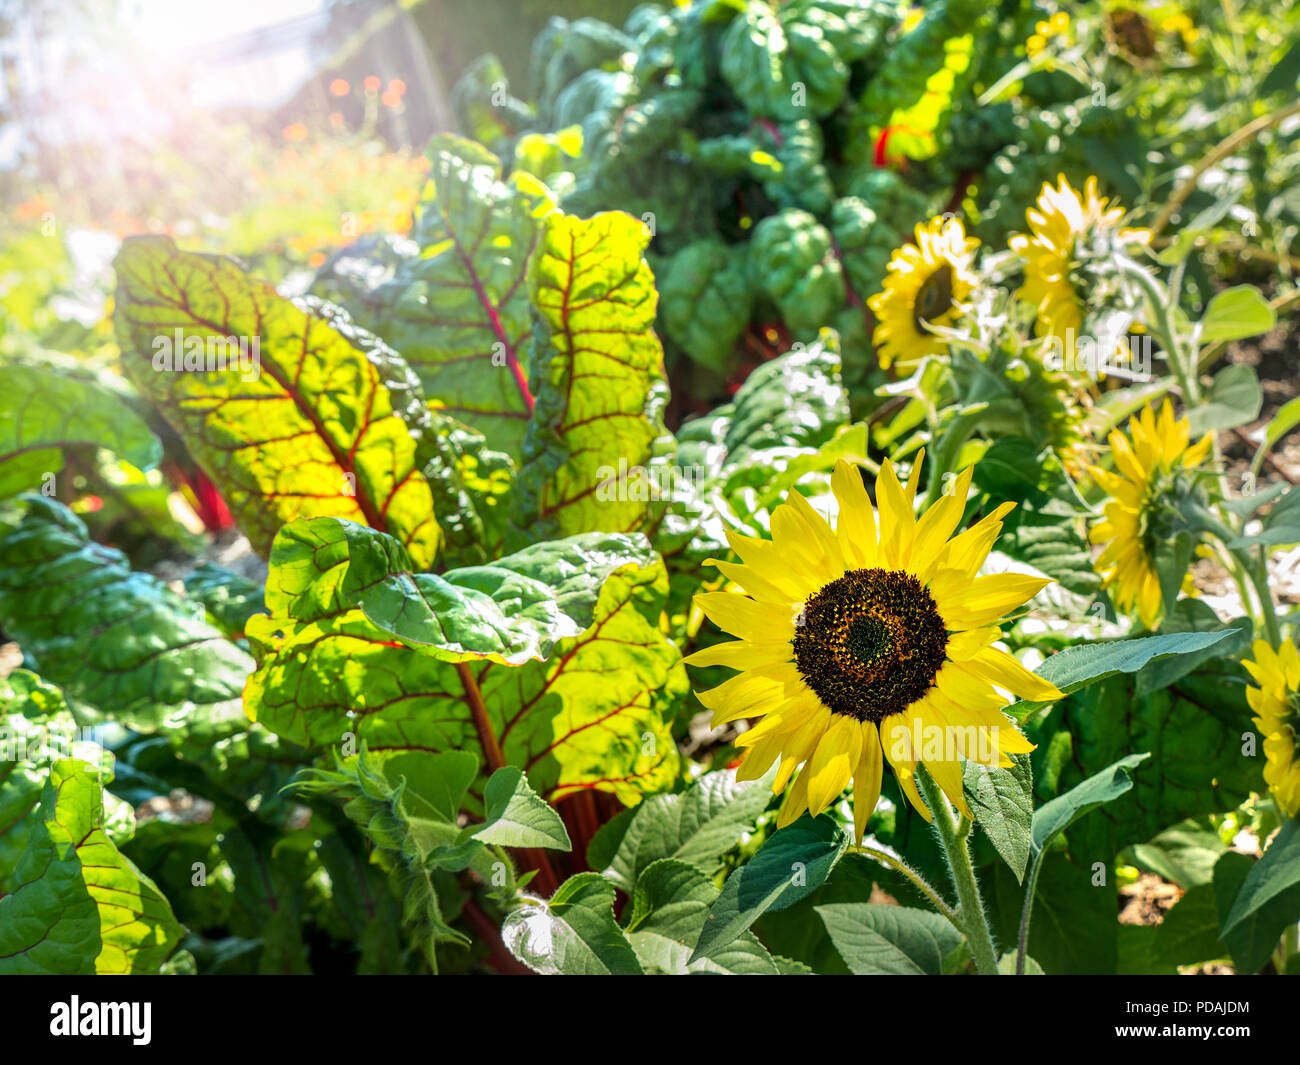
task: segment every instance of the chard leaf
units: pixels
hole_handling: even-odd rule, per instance
[[[84,523],[60,503],[31,496],[22,522],[0,542],[0,627],[37,661],[44,677],[64,688],[70,699],[128,726],[151,732],[169,721],[188,720],[202,707],[237,702],[253,661],[206,620],[202,606],[181,597],[151,575],[131,571],[121,552],[90,541]]]
[[[537,792],[552,802],[575,790],[597,787],[629,803],[672,782],[677,757],[664,717],[686,689],[679,653],[657,628],[667,582],[662,565],[642,538],[599,533],[534,546],[489,566],[417,575],[394,539],[339,520],[315,519],[286,527],[273,547],[267,593],[270,616],[250,619],[247,632],[259,664],[244,693],[247,713],[283,738],[311,747],[338,743],[351,733],[381,756],[412,750],[475,752],[483,768],[470,794],[469,807],[481,810],[485,775],[507,764],[526,770]]]
[[[594,530],[633,532],[645,525],[648,501],[656,495],[646,473],[664,431],[660,416],[667,398],[662,348],[653,329],[657,300],[653,275],[641,255],[651,236],[645,224],[623,213],[601,213],[588,221],[556,212],[547,219],[543,238],[530,270],[529,285],[537,327],[530,347],[530,376],[538,402],[523,445],[524,527],[530,539],[551,539]]]
[[[92,383],[71,378],[37,366],[14,365],[5,369],[5,387],[0,396],[0,498],[26,491],[41,491],[43,474],[53,474],[62,466],[61,448],[83,445],[105,448],[144,471],[156,466],[161,456],[161,446],[142,419],[116,396]]]
[[[332,515],[364,523],[398,537],[421,564],[431,564],[441,542],[430,489],[417,465],[416,441],[396,409],[388,378],[406,392],[397,366],[346,330],[338,315],[315,305],[298,305],[280,297],[270,285],[251,278],[230,260],[182,252],[167,238],[127,239],[115,262],[118,279],[115,317],[126,375],[157,405],[219,488],[241,528],[259,552],[266,553],[279,526],[299,516]],[[203,350],[202,369],[184,369],[195,345]],[[246,360],[231,355],[235,341],[247,346]]]
[[[90,765],[75,759],[61,759],[51,764],[38,807],[28,816],[26,846],[15,868],[0,880],[0,974],[110,974],[157,973],[184,933],[157,887],[120,853],[105,828],[104,792],[100,776]]]
[[[432,165],[416,214],[412,237],[420,247],[419,255],[400,264],[392,281],[375,292],[378,310],[365,322],[396,348],[417,372],[432,405],[484,434],[489,447],[516,458],[534,404],[522,351],[531,331],[527,270],[546,215],[555,209],[548,190],[533,177],[519,172],[503,180],[499,159],[473,142],[446,135],[433,138],[428,154]]]

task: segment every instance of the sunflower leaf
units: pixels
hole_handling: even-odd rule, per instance
[[[1037,861],[1054,839],[1076,820],[1101,805],[1129,791],[1134,786],[1129,772],[1152,756],[1148,753],[1127,755],[1041,807],[1033,813],[1031,842],[1033,855]]]
[[[661,859],[647,866],[637,881],[626,932],[646,971],[682,975],[696,972],[771,975],[778,973],[774,961],[754,934],[747,931],[714,956],[689,960],[719,891],[709,878],[696,867],[674,859]]]
[[[1150,841],[1171,824],[1186,818],[1230,811],[1258,787],[1262,754],[1243,746],[1243,729],[1248,728],[1249,712],[1245,699],[1244,670],[1229,660],[1212,660],[1170,685],[1144,695],[1137,692],[1130,676],[1114,676],[1061,702],[1044,721],[1037,738],[1042,749],[1062,742],[1070,755],[1062,764],[1058,784],[1063,791],[1135,750],[1151,752],[1151,758],[1134,772],[1134,800],[1111,804],[1068,830],[1072,855],[1092,861],[1109,859],[1121,848]]]
[[[633,810],[616,848],[604,864],[603,871],[614,883],[630,893],[645,868],[661,859],[675,858],[711,876],[717,870],[722,856],[737,845],[742,834],[753,829],[756,821],[771,800],[771,783],[775,769],[760,781],[736,783],[734,770],[725,770],[703,775],[681,794],[650,796]]]
[[[973,761],[964,762],[963,790],[975,819],[997,852],[1006,862],[1019,881],[1023,880],[1031,849],[1031,824],[1033,813],[1033,782],[1030,761],[1028,755],[1012,755],[1013,766],[1008,769],[981,765]]]
[[[517,958],[536,972],[546,975],[640,975],[643,971],[635,950],[614,916],[615,887],[599,874],[587,872],[572,877],[560,886],[550,900],[530,899],[507,916],[502,928],[502,940]]]
[[[1149,662],[1166,656],[1201,651],[1235,634],[1234,628],[1211,632],[1181,632],[1131,639],[1075,645],[1050,656],[1035,670],[1039,676],[1053,683],[1066,695],[1118,673],[1136,673]],[[1009,711],[1022,719],[1051,704],[1023,699],[1009,707]]]
[[[765,912],[784,909],[801,900],[819,887],[844,854],[849,842],[849,836],[834,820],[824,815],[814,819],[805,815],[796,823],[778,831],[767,840],[750,861],[729,875],[720,895],[710,910],[708,920],[690,960],[716,956],[729,947]]]
[[[573,847],[560,815],[533,791],[522,771],[514,767],[501,767],[489,778],[484,792],[485,820],[483,824],[472,829],[471,834],[479,842],[503,846],[545,848],[569,852]]]
[[[1222,921],[1222,937],[1244,972],[1255,972],[1262,968],[1285,929],[1300,920],[1300,821],[1289,819],[1264,852],[1263,857],[1247,867],[1240,863],[1245,871],[1234,894],[1226,891],[1227,869],[1222,884],[1217,865],[1215,875],[1216,890],[1221,892],[1220,901],[1232,900]]]
[[[938,914],[898,906],[866,903],[820,905],[817,910],[835,947],[854,975],[941,975],[946,956],[962,943],[962,937],[947,919]]]

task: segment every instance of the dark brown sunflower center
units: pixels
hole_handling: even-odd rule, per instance
[[[919,333],[927,333],[925,323],[936,320],[951,308],[953,300],[953,269],[951,264],[944,262],[924,282],[917,294],[914,306],[914,323]]]
[[[911,574],[874,568],[853,570],[823,587],[805,602],[792,643],[796,667],[808,685],[832,712],[876,723],[905,709],[927,693],[946,658],[947,632],[932,596]]]

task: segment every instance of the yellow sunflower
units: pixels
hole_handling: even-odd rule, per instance
[[[1300,817],[1300,760],[1298,756],[1296,727],[1300,713],[1300,656],[1294,643],[1285,642],[1276,650],[1264,640],[1255,640],[1253,647],[1254,659],[1242,663],[1260,687],[1247,687],[1247,701],[1256,715],[1254,720],[1264,737],[1265,766],[1264,779],[1289,817]]]
[[[714,714],[714,726],[744,718],[762,719],[737,740],[747,751],[737,779],[756,780],[778,762],[774,792],[789,788],[777,819],[782,828],[807,811],[815,816],[830,807],[853,778],[855,832],[859,842],[880,794],[884,761],[889,761],[903,791],[922,817],[931,818],[915,783],[918,759],[959,810],[970,816],[962,791],[961,758],[1009,766],[1008,755],[1034,749],[1002,712],[1012,694],[1036,700],[1059,699],[1061,692],[992,644],[1002,635],[997,623],[1051,581],[1010,572],[976,577],[1013,505],[1009,502],[955,537],[971,483],[971,468],[956,478],[955,490],[915,517],[914,502],[920,459],[904,485],[886,460],[876,481],[874,509],[860,470],[840,459],[831,478],[839,513],[834,529],[797,490],[771,514],[771,541],[728,533],[729,542],[743,563],[711,562],[746,593],[713,592],[696,595],[695,602],[716,625],[739,638],[696,652],[686,662],[699,666],[722,665],[742,672],[698,697]]]
[[[928,325],[951,326],[978,283],[973,270],[974,251],[980,242],[966,236],[961,220],[938,217],[915,228],[915,242],[893,251],[882,290],[866,301],[877,319],[874,336],[879,364],[886,369],[896,362],[906,372],[927,355],[944,353],[948,343],[929,329]]]
[[[1093,248],[1103,254],[1114,245],[1144,244],[1151,239],[1148,230],[1122,228],[1123,208],[1109,206],[1110,200],[1098,196],[1097,178],[1089,176],[1082,196],[1069,184],[1064,175],[1059,175],[1057,188],[1045,182],[1034,207],[1025,212],[1031,233],[1014,235],[1008,243],[1026,262],[1026,279],[1016,296],[1037,308],[1036,332],[1041,336],[1076,338],[1082,326],[1084,306],[1074,276],[1084,256]]]
[[[1104,517],[1089,530],[1092,544],[1107,544],[1094,564],[1117,607],[1126,612],[1135,610],[1145,627],[1154,628],[1161,616],[1162,600],[1155,559],[1161,534],[1155,519],[1159,503],[1168,491],[1170,478],[1179,470],[1195,467],[1202,462],[1212,443],[1211,433],[1190,447],[1190,427],[1187,418],[1175,420],[1170,400],[1164,400],[1158,419],[1149,405],[1129,421],[1129,437],[1115,430],[1109,436],[1115,468],[1112,473],[1093,466],[1090,472],[1110,498],[1104,509]],[[1184,591],[1192,591],[1190,573],[1184,580]]]

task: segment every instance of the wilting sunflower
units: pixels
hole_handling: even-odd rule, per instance
[[[951,326],[978,282],[973,270],[973,253],[979,242],[966,236],[961,220],[938,217],[915,228],[915,243],[896,249],[890,261],[882,290],[867,301],[877,320],[873,334],[881,367],[888,368],[895,362],[905,372],[927,355],[944,353],[948,343],[929,329],[928,325]]]
[[[1260,687],[1247,687],[1247,701],[1256,715],[1254,720],[1264,737],[1265,767],[1263,776],[1285,812],[1292,817],[1300,817],[1300,760],[1298,756],[1296,727],[1300,720],[1300,655],[1295,644],[1286,641],[1276,650],[1264,640],[1255,640],[1253,647],[1254,659],[1242,662]]]
[[[1125,212],[1097,194],[1097,178],[1089,177],[1081,196],[1062,175],[1058,175],[1057,188],[1045,182],[1034,207],[1025,212],[1031,233],[1014,235],[1008,243],[1026,262],[1025,281],[1016,296],[1037,308],[1036,330],[1040,336],[1078,336],[1083,322],[1084,301],[1080,294],[1086,283],[1079,269],[1089,257],[1107,258],[1113,248],[1149,242],[1148,230],[1121,228]]]
[[[1002,712],[1012,694],[1036,700],[1059,699],[1061,692],[991,643],[1000,637],[999,621],[1050,581],[1010,572],[976,577],[1013,505],[1009,502],[955,537],[971,481],[970,468],[957,478],[954,492],[939,499],[918,518],[913,514],[919,459],[906,486],[886,460],[875,485],[878,510],[873,507],[859,469],[840,459],[831,478],[839,513],[834,530],[797,490],[772,512],[771,541],[728,533],[729,542],[743,563],[712,562],[747,593],[709,592],[694,599],[711,621],[738,638],[695,653],[686,662],[735,668],[741,673],[698,697],[714,714],[714,726],[744,718],[762,718],[737,741],[747,751],[737,779],[756,780],[777,763],[774,792],[788,789],[777,823],[785,827],[806,810],[815,816],[831,805],[853,778],[855,830],[859,842],[879,797],[884,763],[889,761],[903,791],[923,818],[931,818],[915,784],[917,760],[963,813],[969,814],[962,792],[961,756],[1009,766],[1009,754],[1034,749]]]
[[[1094,563],[1118,608],[1126,612],[1136,610],[1143,625],[1153,629],[1160,617],[1163,602],[1156,566],[1158,547],[1167,537],[1161,521],[1162,507],[1178,471],[1200,465],[1212,443],[1211,433],[1190,447],[1190,427],[1187,418],[1175,420],[1171,403],[1166,398],[1158,418],[1149,405],[1129,421],[1129,437],[1115,430],[1109,436],[1115,468],[1112,473],[1093,466],[1090,473],[1111,498],[1104,507],[1104,518],[1090,529],[1090,542],[1107,545]],[[1192,591],[1190,574],[1184,579],[1184,591]]]

